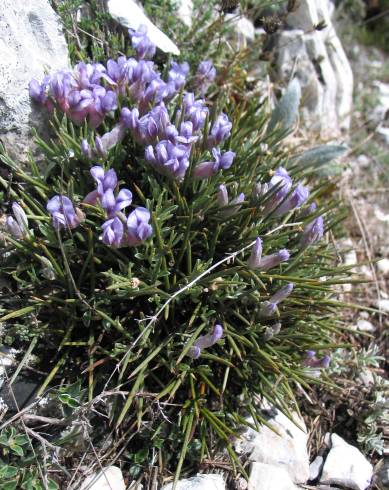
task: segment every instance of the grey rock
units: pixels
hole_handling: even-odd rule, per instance
[[[320,480],[321,484],[336,485],[343,486],[350,489],[357,490],[365,490],[369,487],[373,474],[373,467],[359,450],[355,447],[347,443],[339,435],[332,434],[331,438],[332,446],[325,462]]]
[[[154,24],[151,21],[144,12],[142,7],[132,0],[108,0],[108,11],[113,18],[121,25],[127,28],[137,30],[141,24],[147,26],[147,33],[149,38],[156,46],[164,52],[179,55],[180,51],[173,41]]]
[[[221,474],[199,474],[194,477],[186,479],[179,480],[175,490],[226,490],[225,483]],[[169,483],[169,484],[162,487],[161,490],[173,490],[173,483]]]
[[[248,483],[248,490],[297,490],[298,487],[294,484],[288,473],[285,469],[265,463],[253,462],[250,469],[250,475]]]
[[[257,462],[272,465],[287,471],[291,478],[296,483],[305,483],[309,477],[309,462],[307,450],[307,433],[304,421],[296,415],[294,418],[299,427],[292,422],[287,417],[277,410],[273,409],[273,416],[267,420],[273,430],[266,426],[262,426],[259,431],[254,430],[250,428],[246,428],[240,438],[234,441],[234,448],[238,454],[245,455],[252,462]],[[248,419],[253,425],[253,419]]]
[[[315,459],[310,465],[309,468],[309,481],[311,481],[315,480],[319,477],[322,467],[323,467],[324,459],[323,457],[319,455]]]
[[[34,78],[41,80],[46,70],[57,70],[67,67],[69,63],[67,45],[57,16],[46,0],[3,0],[1,4],[0,17],[0,137],[11,157],[18,162],[26,161],[28,151],[32,150],[31,137],[31,127],[37,127],[38,132],[42,132],[47,125],[46,114],[30,100],[28,88],[30,80]]]

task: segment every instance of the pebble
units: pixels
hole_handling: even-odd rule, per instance
[[[382,312],[389,313],[389,299],[380,299],[377,303],[377,305],[378,309],[382,311]]]
[[[178,481],[177,485],[175,490],[226,490],[225,482],[221,474],[197,474],[196,476],[188,479],[183,479]],[[173,490],[173,483],[169,483],[169,484],[162,487],[161,490]]]
[[[370,321],[362,319],[359,319],[357,322],[357,328],[359,331],[372,332],[376,329],[375,328],[373,324]]]
[[[110,466],[101,471],[97,472],[88,477],[83,483],[80,490],[126,490],[126,487],[121,470],[115,466]]]
[[[389,274],[389,259],[385,258],[380,260],[377,263],[377,267],[380,272],[385,276]]]
[[[286,470],[282,468],[268,464],[256,462],[251,463],[250,477],[248,484],[248,490],[297,490],[298,487],[294,484]]]

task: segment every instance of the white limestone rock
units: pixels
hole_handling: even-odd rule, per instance
[[[188,479],[183,479],[178,481],[176,488],[176,490],[226,490],[225,482],[222,475],[216,474],[197,474],[196,476]],[[173,490],[173,483],[163,486],[161,490]]]
[[[373,467],[359,450],[355,447],[347,443],[339,435],[332,434],[331,438],[332,446],[324,465],[322,474],[319,483],[331,485],[333,484],[355,490],[365,490],[369,487],[373,474]]]
[[[149,39],[160,49],[166,53],[171,53],[175,55],[179,55],[180,51],[173,41],[154,24],[151,21],[146,15],[141,7],[134,0],[108,0],[108,10],[110,14],[116,22],[125,27],[130,29],[137,30],[140,25],[144,25],[148,28],[147,32]]]
[[[31,128],[35,126],[41,135],[48,125],[45,112],[30,100],[29,93],[29,83],[32,78],[40,80],[44,77],[45,70],[51,71],[65,68],[69,66],[68,52],[67,46],[58,17],[47,0],[2,0],[0,12],[0,137],[11,157],[18,162],[26,162],[28,150],[33,150],[31,140]]]
[[[126,490],[126,487],[121,470],[115,466],[111,466],[104,468],[104,470],[93,474],[86,479],[81,486],[80,490]]]
[[[281,32],[278,37],[276,50],[278,55],[276,61],[278,72],[282,79],[288,80],[293,72],[300,81],[303,91],[303,120],[309,127],[325,137],[330,137],[339,135],[341,131],[349,129],[352,104],[353,80],[352,70],[331,20],[333,8],[331,2],[319,0],[300,0],[295,11],[288,14],[287,19],[287,24],[290,30]],[[321,23],[326,26],[318,31],[314,27]]]
[[[265,463],[253,462],[251,465],[249,481],[248,482],[248,490],[297,490],[298,487],[294,484],[288,473],[285,469]]]
[[[268,420],[269,424],[275,429],[275,432],[266,426],[262,426],[259,432],[248,427],[243,433],[240,438],[234,441],[234,447],[237,453],[246,455],[249,461],[269,464],[287,471],[291,478],[296,483],[305,483],[309,477],[309,460],[307,450],[307,432],[304,421],[295,415],[295,420],[299,427],[292,422],[287,417],[277,410],[274,410],[275,415]],[[253,424],[253,420],[250,417],[249,421]]]

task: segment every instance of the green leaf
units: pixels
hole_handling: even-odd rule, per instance
[[[50,479],[48,481],[48,490],[58,490],[59,488],[59,486],[54,480]]]
[[[0,322],[1,322],[14,318],[20,317],[25,315],[35,310],[35,306],[28,306],[12,312],[0,318]]]
[[[0,483],[0,489],[3,490],[13,490],[17,489],[18,484],[18,480],[11,480],[13,481],[3,482],[5,483]]]
[[[292,129],[296,121],[301,97],[301,89],[299,81],[295,77],[289,84],[284,94],[278,103],[273,112],[267,129],[267,133],[271,133],[277,126],[284,131],[288,131]]]
[[[11,451],[18,455],[18,456],[23,457],[24,455],[24,453],[23,448],[15,444],[10,446]]]
[[[27,436],[25,435],[16,435],[14,439],[15,444],[21,446],[25,445],[29,443],[29,440]]]

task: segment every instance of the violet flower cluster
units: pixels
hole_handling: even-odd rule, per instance
[[[172,62],[165,81],[152,61],[156,48],[147,35],[147,28],[141,25],[137,31],[129,31],[136,57],[127,58],[123,55],[116,60],[109,59],[105,67],[102,63],[87,64],[79,62],[73,71],[62,70],[44,78],[42,84],[35,80],[30,81],[30,95],[36,101],[44,105],[50,110],[55,107],[61,110],[76,124],[82,124],[86,119],[92,128],[98,128],[108,114],[113,113],[118,107],[118,99],[121,98],[125,103],[121,110],[119,121],[111,131],[95,138],[93,149],[90,142],[83,140],[81,144],[81,152],[90,159],[94,156],[106,157],[109,149],[122,140],[128,130],[139,144],[145,147],[145,159],[159,172],[179,180],[183,179],[189,167],[191,155],[195,145],[200,144],[202,150],[208,149],[213,158],[209,161],[202,162],[194,169],[193,174],[195,178],[209,178],[220,170],[231,168],[235,155],[233,151],[222,152],[220,146],[231,134],[232,125],[225,113],[218,114],[214,121],[209,121],[210,131],[205,136],[203,133],[206,122],[211,117],[204,97],[207,89],[216,78],[216,71],[211,61],[207,60],[200,63],[194,78],[194,92],[185,90],[190,69],[188,63]],[[174,104],[167,106],[175,98]]]
[[[132,194],[130,190],[126,189],[121,189],[117,192],[118,181],[116,173],[113,168],[106,171],[100,166],[93,166],[90,172],[97,185],[97,189],[89,193],[84,199],[84,203],[94,205],[99,204],[105,211],[108,219],[103,223],[102,228],[103,232],[101,236],[103,243],[116,248],[128,246],[138,246],[152,235],[153,230],[151,225],[149,224],[151,216],[149,210],[142,207],[138,207],[130,213],[127,218],[123,210],[132,204]]]
[[[223,329],[221,325],[216,324],[213,329],[209,334],[199,337],[190,348],[187,355],[195,359],[199,358],[203,349],[209,348],[219,341],[222,337],[223,333]]]

